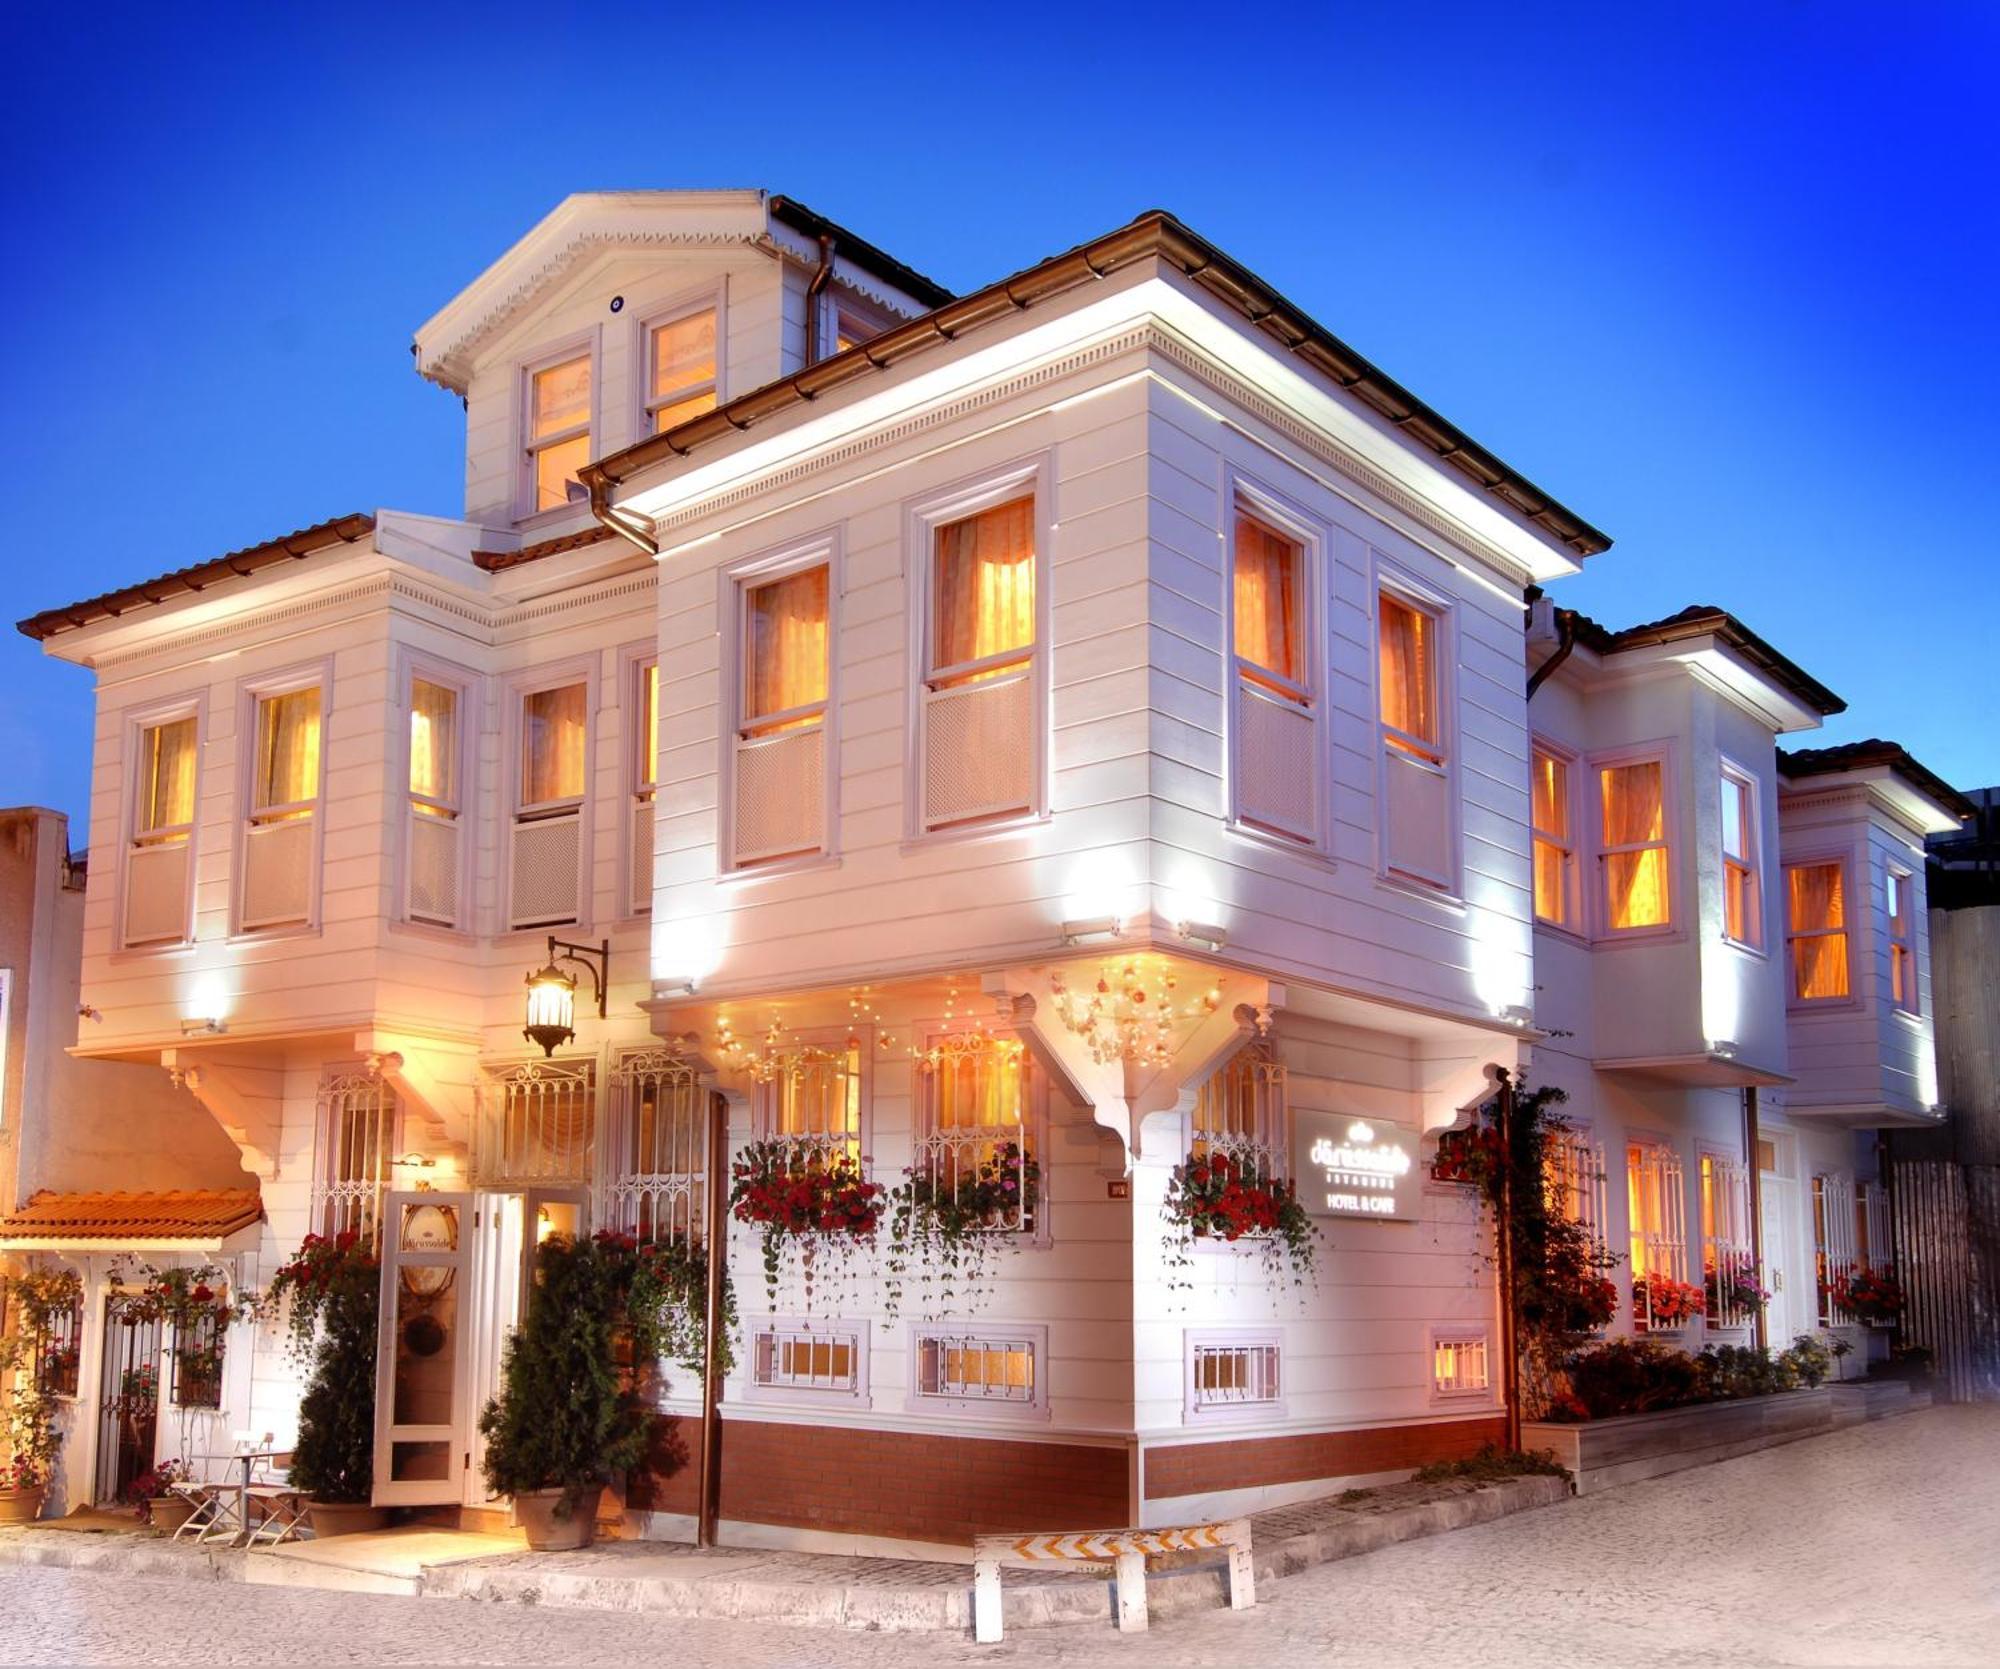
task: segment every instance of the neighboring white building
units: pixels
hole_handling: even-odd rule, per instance
[[[381,1499],[484,1508],[475,1413],[491,1390],[536,1223],[700,1233],[705,1095],[730,1097],[732,1152],[765,1135],[855,1155],[884,1183],[982,1162],[1040,1181],[981,1300],[928,1316],[916,1276],[892,1326],[874,1274],[767,1305],[752,1231],[729,1236],[746,1345],[726,1393],[721,1512],[731,1534],[814,1545],[960,1543],[976,1528],[1156,1521],[1290,1498],[1470,1450],[1500,1433],[1483,1231],[1465,1191],[1408,1177],[1329,1216],[1317,1287],[1271,1286],[1254,1251],[1197,1243],[1182,1274],[1160,1209],[1172,1168],[1197,1146],[1288,1175],[1316,1131],[1392,1165],[1485,1096],[1492,1065],[1560,1078],[1599,1142],[1675,1144],[1690,1222],[1700,1141],[1744,1167],[1739,1085],[1801,1083],[1771,1126],[1800,1256],[1809,1176],[1862,1177],[1847,1127],[1922,1114],[1923,1011],[1876,1027],[1898,1084],[1790,1068],[1821,1010],[1786,1019],[1775,735],[1814,725],[1831,698],[1723,616],[1689,637],[1579,644],[1529,705],[1527,589],[1568,576],[1609,542],[1198,237],[1157,213],[962,299],[783,197],[643,191],[570,197],[417,333],[416,368],[466,402],[466,515],[357,514],[23,622],[52,654],[93,668],[100,688],[84,994],[103,1016],[81,1047],[177,1071],[235,1140],[263,1191],[265,1275],[309,1232],[389,1222],[387,1287],[405,1210],[443,1206],[462,1260],[445,1421],[378,1432]],[[1657,759],[1671,913],[1641,932],[1602,929],[1593,771]],[[1829,800],[1827,778],[1787,778],[1785,825],[1845,816],[1856,871],[1951,812],[1948,794],[1869,767]],[[549,937],[610,947],[607,1009],[551,1060],[522,1043],[522,983]],[[1538,925],[1532,788],[1537,738],[1568,765],[1564,857],[1577,915]],[[1760,940],[1742,956],[1721,942],[1723,761],[1748,784]],[[298,1388],[274,1336],[242,1329],[247,1427],[289,1430]],[[1148,1014],[1171,977],[1175,1021],[1093,1046],[1078,1016],[1102,978],[1114,1007],[1130,960]],[[634,1528],[672,1530],[693,1497],[686,1474],[644,1504]]]

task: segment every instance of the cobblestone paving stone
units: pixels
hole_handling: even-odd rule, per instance
[[[1739,1669],[1762,1665],[1991,1665],[2000,1661],[2000,1407],[1931,1409],[1311,1570],[1265,1589],[1254,1614],[1218,1612],[1164,1619],[1145,1637],[1093,1627],[1020,1631],[996,1648],[930,1635],[883,1635],[111,1576],[66,1569],[0,1568],[0,1663],[431,1664],[644,1664],[773,1666],[1130,1665],[1153,1669],[1242,1669],[1242,1665],[1410,1665]]]

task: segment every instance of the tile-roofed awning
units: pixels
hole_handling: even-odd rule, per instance
[[[24,1206],[0,1220],[0,1246],[117,1245],[214,1244],[257,1223],[263,1214],[260,1193],[255,1188],[148,1192],[73,1192],[37,1191]]]

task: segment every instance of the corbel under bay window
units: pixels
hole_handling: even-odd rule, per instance
[[[238,923],[246,931],[305,924],[311,919],[318,864],[320,809],[322,790],[322,691],[317,684],[252,696],[249,801],[242,842],[243,864]]]
[[[1756,791],[1752,779],[1724,764],[1720,774],[1720,843],[1723,889],[1723,933],[1734,944],[1756,948],[1762,941],[1762,893],[1757,853]]]
[[[926,602],[920,652],[917,833],[927,833],[1033,814],[1040,809],[1042,771],[1040,671],[1042,661],[1035,496],[1028,491],[964,514],[918,512],[917,525],[925,546]]]
[[[134,776],[125,867],[121,941],[128,947],[180,943],[189,938],[193,844],[198,772],[198,718],[193,712],[141,723],[136,730],[137,759]]]
[[[738,583],[740,675],[731,767],[730,863],[742,867],[813,855],[826,851],[831,760],[829,734],[832,561],[823,551],[816,560],[772,573],[754,570]]]
[[[1454,839],[1447,723],[1443,708],[1441,655],[1445,639],[1443,613],[1384,587],[1377,599],[1378,689],[1381,754],[1383,868],[1394,875],[1449,890],[1452,884]]]
[[[648,320],[644,333],[645,363],[644,432],[658,434],[714,409],[719,399],[718,306],[711,300]]]
[[[1220,1419],[1274,1419],[1283,1417],[1280,1334],[1273,1330],[1210,1329],[1189,1331],[1185,1337],[1186,1370],[1184,1412],[1190,1422],[1207,1424]]]
[[[1570,759],[1538,744],[1532,754],[1532,806],[1534,905],[1536,919],[1551,926],[1572,928],[1576,925],[1577,895],[1575,876],[1576,854]]]
[[[465,700],[462,687],[413,672],[409,682],[405,913],[413,921],[451,928],[462,926],[464,828],[463,824],[461,716]]]
[[[654,837],[658,783],[660,690],[658,660],[650,659],[632,665],[630,682],[636,706],[636,722],[629,746],[631,787],[628,807],[626,871],[628,911],[635,916],[650,913],[653,901],[654,871]]]
[[[515,929],[573,923],[580,919],[585,796],[588,782],[588,683],[587,679],[516,690],[516,757],[514,775],[507,924]]]
[[[1885,907],[1889,949],[1890,997],[1895,1008],[1912,1015],[1921,1013],[1914,937],[1915,879],[1911,873],[1891,866],[1885,874]]]
[[[1598,851],[1602,928],[1610,936],[1667,928],[1671,923],[1665,760],[1661,756],[1600,763],[1595,766],[1599,804]]]
[[[528,516],[585,501],[588,495],[577,475],[592,453],[594,352],[583,346],[528,367],[523,372],[523,450],[525,473],[521,515]]]
[[[1846,898],[1846,865],[1841,859],[1794,862],[1786,867],[1787,931],[1791,997],[1798,1004],[1847,1001],[1852,993]]]
[[[1318,843],[1318,728],[1309,653],[1307,551],[1306,543],[1239,507],[1233,523],[1231,635],[1233,666],[1232,758],[1236,818],[1250,827],[1308,846]]]

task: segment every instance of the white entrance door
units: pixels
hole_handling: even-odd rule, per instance
[[[473,1310],[471,1283],[474,1213],[470,1194],[392,1191],[385,1202],[380,1327],[378,1344],[373,1502],[378,1505],[455,1504],[461,1500],[470,1456],[470,1399],[467,1394],[467,1341]]]
[[[1762,1249],[1765,1287],[1771,1293],[1766,1308],[1766,1338],[1773,1351],[1787,1348],[1797,1334],[1809,1330],[1814,1317],[1806,1311],[1815,1295],[1810,1292],[1810,1280],[1801,1286],[1797,1252],[1799,1216],[1797,1186],[1795,1180],[1766,1172],[1760,1176]]]

